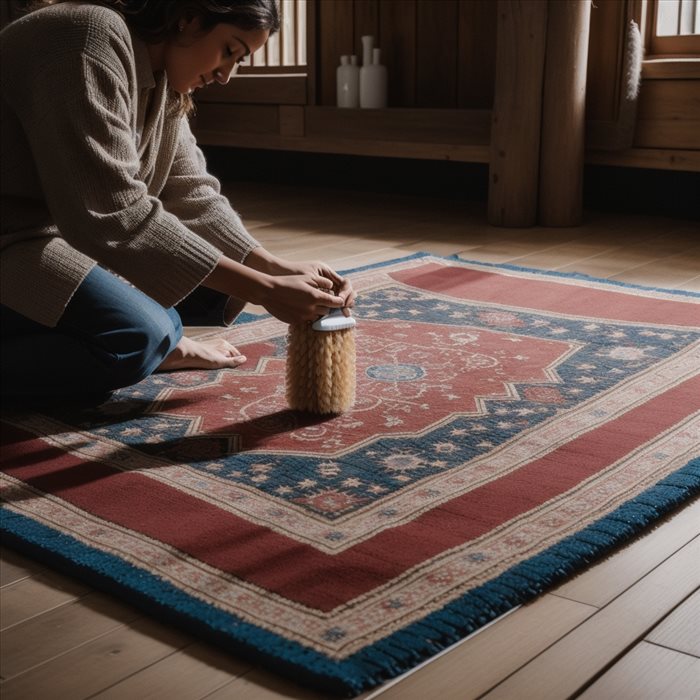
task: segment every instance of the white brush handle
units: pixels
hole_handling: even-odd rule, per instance
[[[333,309],[327,314],[313,323],[312,326],[313,330],[327,332],[356,327],[356,321],[354,317],[344,315],[342,309]]]

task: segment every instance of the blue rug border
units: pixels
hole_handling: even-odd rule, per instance
[[[3,533],[3,545],[12,547],[125,600],[153,616],[155,607],[161,619],[241,656],[253,663],[268,664],[277,672],[293,680],[339,696],[352,697],[407,671],[515,607],[531,600],[630,539],[671,511],[700,493],[700,456],[681,468],[604,517],[466,594],[450,604],[340,662],[333,661],[320,653],[253,625],[198,600],[152,574],[110,554],[102,552],[23,515],[0,509],[0,528]]]
[[[683,467],[587,527],[469,592],[440,610],[339,662],[206,604],[183,592],[156,576],[113,555],[101,552],[28,517],[0,509],[0,528],[3,533],[3,545],[15,548],[121,598],[153,615],[155,606],[158,617],[256,663],[266,663],[291,679],[337,695],[351,697],[405,672],[515,607],[531,600],[632,538],[672,510],[684,504],[700,493],[700,457],[696,457]],[[448,260],[490,268],[525,272],[537,275],[589,281],[618,287],[671,294],[689,298],[700,298],[700,294],[686,290],[670,290],[598,278],[580,273],[569,273],[465,259],[458,255],[441,256],[426,252],[418,252],[404,257],[344,270],[341,274],[350,274],[426,257]],[[235,323],[249,323],[269,316],[243,313]]]

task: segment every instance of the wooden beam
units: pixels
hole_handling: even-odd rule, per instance
[[[498,0],[496,80],[491,134],[488,219],[492,225],[517,227],[532,226],[536,222],[538,188],[542,93],[546,38],[547,4],[545,0]]]
[[[586,85],[591,5],[590,0],[558,0],[549,4],[548,11],[545,74],[543,96],[539,186],[539,221],[544,226],[573,226],[581,224],[582,214]]]
[[[700,150],[673,149],[632,148],[620,151],[590,150],[586,152],[585,161],[590,164],[653,169],[674,170],[700,173]]]

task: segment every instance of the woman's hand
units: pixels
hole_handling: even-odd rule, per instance
[[[255,248],[247,257],[243,265],[222,255],[217,264],[203,282],[205,286],[245,301],[262,306],[274,316],[285,323],[295,323],[314,320],[326,314],[330,309],[341,308],[346,315],[350,316],[350,307],[354,304],[355,294],[350,281],[340,276],[323,262],[293,263],[276,258],[262,248]]]
[[[278,319],[287,323],[295,323],[314,320],[327,313],[330,308],[344,308],[346,299],[333,292],[334,284],[330,279],[318,273],[311,272],[304,274],[293,274],[267,277],[269,281],[263,296],[258,302]]]
[[[325,263],[321,261],[303,262],[295,262],[280,260],[287,270],[284,274],[303,274],[323,277],[331,282],[333,291],[343,300],[343,312],[346,316],[350,316],[350,310],[354,305],[356,294],[349,279],[342,277],[329,266]]]
[[[261,247],[253,250],[246,261],[247,265],[274,276],[300,275],[309,276],[315,279],[322,277],[331,282],[333,291],[343,300],[343,311],[346,316],[350,316],[350,310],[354,305],[356,294],[349,279],[342,277],[323,261],[293,262],[274,256]]]

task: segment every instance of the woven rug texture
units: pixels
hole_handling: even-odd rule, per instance
[[[357,291],[357,401],[352,411],[340,416],[320,417],[289,410],[284,400],[286,326],[273,318],[247,316],[232,329],[218,330],[249,358],[238,369],[157,374],[116,394],[99,407],[7,412],[3,417],[2,528],[5,542],[253,661],[328,693],[351,696],[404,672],[502,614],[567,578],[700,492],[700,295],[615,284],[590,278],[420,255],[350,272]]]

